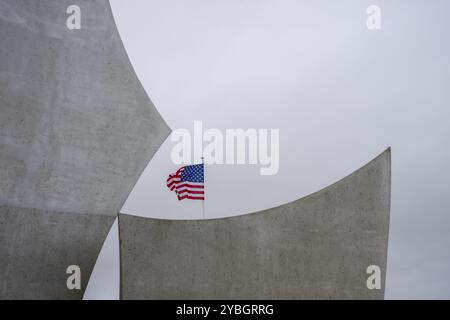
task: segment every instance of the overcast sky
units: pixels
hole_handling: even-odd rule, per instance
[[[392,198],[386,291],[386,298],[450,298],[450,170],[450,89],[450,3],[445,0],[422,1],[418,0],[378,1],[350,0],[345,1],[253,0],[240,1],[198,0],[184,1],[112,0],[111,4],[119,31],[133,66],[146,91],[172,130],[182,128],[193,129],[193,120],[203,120],[204,128],[259,128],[280,130],[280,170],[276,176],[261,176],[256,165],[212,165],[206,167],[206,217],[211,218],[242,214],[272,207],[308,195],[340,179],[362,166],[387,148],[392,146]],[[201,219],[201,202],[177,201],[174,194],[165,187],[166,177],[177,169],[170,159],[170,151],[175,144],[168,139],[149,164],[124,205],[122,212],[142,216],[175,219]],[[117,226],[113,226],[101,253],[84,298],[118,298],[119,278]],[[371,31],[366,28],[366,9],[371,3],[381,7],[382,30]]]

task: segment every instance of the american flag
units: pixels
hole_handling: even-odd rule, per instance
[[[171,191],[175,191],[179,200],[187,199],[198,200],[204,200],[204,164],[194,165],[184,166],[178,169],[174,174],[170,174],[167,180],[167,186]]]

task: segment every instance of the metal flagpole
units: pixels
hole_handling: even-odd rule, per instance
[[[206,197],[205,188],[206,190],[205,185],[206,185],[205,180],[205,170],[204,159],[203,154],[201,158],[202,160],[203,171],[204,189],[204,193],[202,203],[202,218],[205,219],[205,195]]]

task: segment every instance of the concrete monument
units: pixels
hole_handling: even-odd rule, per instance
[[[170,131],[141,86],[129,61],[115,25],[108,0],[63,0],[59,1],[47,0],[32,1],[16,0],[1,0],[0,6],[0,299],[28,298],[33,299],[81,299],[99,251],[111,225],[141,173]],[[77,265],[81,268],[82,290],[69,290],[66,286],[66,268],[70,265]],[[80,21],[72,28],[71,20],[78,12]]]
[[[121,268],[121,298],[126,299],[383,299],[387,256],[390,203],[390,149],[360,169],[334,184],[309,196],[281,206],[255,213],[227,218],[206,220],[160,220],[119,214],[119,226]]]

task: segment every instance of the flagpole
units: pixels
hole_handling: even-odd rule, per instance
[[[205,180],[205,171],[204,158],[202,154],[201,160],[202,158],[203,172],[203,177],[204,193],[202,203],[202,218],[205,219],[205,195],[206,197],[205,188],[206,185]]]

